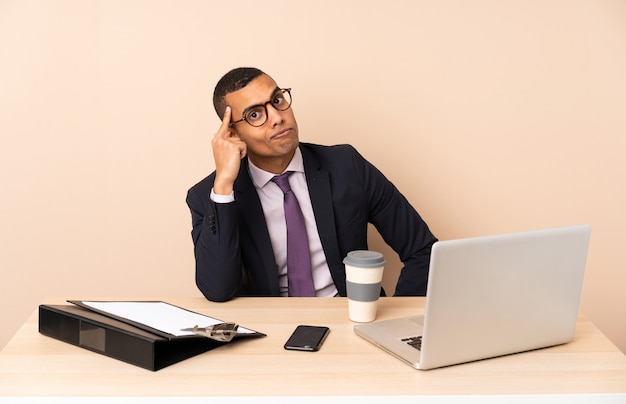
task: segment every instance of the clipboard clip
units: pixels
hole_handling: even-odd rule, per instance
[[[186,331],[194,333],[192,334],[203,336],[217,341],[224,342],[230,342],[234,337],[237,333],[238,325],[234,323],[220,323],[205,327],[200,327],[197,325],[191,328],[185,328],[180,331]]]

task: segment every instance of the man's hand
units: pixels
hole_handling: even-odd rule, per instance
[[[213,189],[215,194],[222,195],[229,195],[233,190],[233,185],[239,171],[241,159],[246,156],[246,144],[233,132],[229,126],[231,118],[231,111],[230,107],[226,107],[223,120],[219,129],[212,139],[212,146],[215,163],[216,175]]]

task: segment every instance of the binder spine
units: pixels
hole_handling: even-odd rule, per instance
[[[60,312],[43,305],[39,307],[39,333],[104,355],[150,370],[157,370],[155,363],[154,341],[147,340],[138,335],[133,335],[111,326],[102,324],[90,319],[78,317],[66,312]]]
[[[43,335],[144,368],[149,370],[155,371],[226,344],[225,343],[202,337],[189,337],[174,339],[168,339],[139,328],[76,306],[50,305],[39,305],[39,332]]]

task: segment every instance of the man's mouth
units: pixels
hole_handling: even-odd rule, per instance
[[[271,136],[270,139],[280,138],[285,136],[289,134],[291,132],[291,128],[288,128],[283,130]]]

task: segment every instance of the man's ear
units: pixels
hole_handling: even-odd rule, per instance
[[[239,137],[240,139],[239,129],[238,131],[237,125],[228,126],[231,133],[235,136]]]

